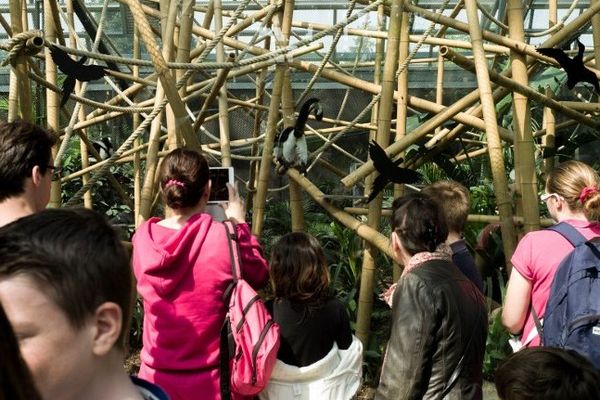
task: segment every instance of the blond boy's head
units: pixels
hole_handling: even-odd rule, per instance
[[[436,181],[422,189],[422,192],[432,198],[444,212],[446,218],[449,231],[456,233],[462,233],[466,224],[470,206],[469,193],[467,188],[458,182],[452,180]]]

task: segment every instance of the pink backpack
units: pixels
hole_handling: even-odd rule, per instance
[[[221,396],[223,400],[231,399],[231,392],[245,396],[255,396],[266,387],[275,364],[280,342],[279,326],[272,319],[264,303],[256,292],[241,276],[240,255],[235,226],[230,220],[224,222],[228,240],[231,259],[233,280],[224,295],[228,308],[228,312],[221,332],[220,349],[220,374]]]

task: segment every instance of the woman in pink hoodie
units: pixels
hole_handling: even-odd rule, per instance
[[[229,250],[224,225],[204,212],[209,197],[211,185],[208,164],[202,155],[193,150],[175,149],[164,158],[160,172],[160,185],[162,197],[168,209],[168,219],[151,218],[138,228],[133,238],[133,264],[138,291],[142,297],[145,312],[140,377],[163,387],[173,400],[220,399],[219,372],[219,338],[226,311],[223,295],[232,278]],[[236,187],[229,185],[229,203],[224,206],[226,216],[237,223],[237,232],[241,255],[242,273],[246,281],[256,288],[264,286],[268,280],[268,268],[257,239],[252,236],[245,220],[245,207]]]

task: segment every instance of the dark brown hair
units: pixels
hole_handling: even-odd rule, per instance
[[[403,246],[410,255],[425,251],[432,252],[436,250],[437,246],[445,241],[448,235],[448,230],[445,218],[443,213],[436,203],[427,195],[420,193],[412,193],[405,196],[395,199],[392,206],[392,212],[391,223],[393,231],[397,233],[400,240]]]
[[[572,211],[583,211],[586,216],[591,217],[597,217],[600,211],[600,190],[599,186],[600,182],[597,172],[592,168],[586,164],[579,161],[571,160],[562,163],[553,169],[549,174],[546,181],[546,189],[547,193],[555,193],[563,197]],[[590,187],[597,190],[585,197],[583,203],[580,200],[580,196],[584,187]]]
[[[203,155],[196,151],[187,149],[175,149],[165,156],[162,163],[160,171],[160,185],[163,197],[163,201],[172,209],[178,209],[192,207],[198,204],[203,194],[209,179],[209,171],[208,164]]]
[[[469,211],[470,202],[468,189],[458,182],[451,180],[444,180],[435,182],[423,188],[421,192],[431,197],[437,204],[443,210],[449,230],[455,232],[462,233],[466,224]]]
[[[531,347],[519,351],[509,356],[497,369],[495,383],[499,397],[503,400],[567,400],[600,399],[600,374],[586,358],[571,350],[548,347]]]
[[[329,294],[330,277],[326,257],[320,244],[316,238],[303,232],[295,232],[284,235],[274,246],[271,252],[270,267],[271,279],[274,291],[276,297],[304,303],[308,305],[316,305]]]
[[[20,353],[18,343],[1,303],[0,305],[0,400],[41,400],[41,397],[35,388],[32,376],[27,366]]]
[[[56,138],[51,132],[31,123],[21,120],[17,120],[10,122],[0,121],[0,202],[10,197],[17,196],[24,192],[24,180],[30,176],[34,166],[38,165],[42,174],[46,173],[51,157],[51,148],[56,142]]]
[[[93,211],[84,209],[47,209],[12,222],[0,229],[0,277],[8,277],[20,274],[29,277],[45,291],[65,314],[74,328],[80,329],[100,305],[106,302],[113,302],[119,305],[123,313],[122,329],[118,343],[123,348],[131,313],[133,282],[129,259],[116,231],[106,222],[103,216]]]

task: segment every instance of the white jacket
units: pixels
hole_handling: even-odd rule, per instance
[[[289,365],[277,360],[267,387],[259,395],[260,400],[347,400],[352,398],[359,389],[362,373],[362,344],[354,335],[350,348],[340,351],[335,343],[329,353],[322,359],[308,366],[298,367]]]

